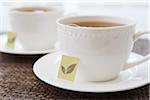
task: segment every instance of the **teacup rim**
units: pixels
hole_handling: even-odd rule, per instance
[[[128,27],[133,26],[137,25],[136,24],[135,20],[134,20],[130,18],[126,18],[114,16],[110,16],[100,15],[87,15],[89,16],[84,15],[80,15],[78,16],[74,16],[62,17],[56,20],[56,24],[59,25],[70,28],[77,29],[90,29],[90,30],[94,29],[98,29],[102,30],[107,29],[116,29]],[[69,18],[81,18],[82,17],[102,17],[115,18],[129,21],[131,23],[119,26],[107,27],[76,27],[69,25],[64,24],[59,21],[65,20]]]

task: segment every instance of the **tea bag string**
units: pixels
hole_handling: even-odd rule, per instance
[[[81,27],[79,25],[75,24],[69,24],[69,26]]]

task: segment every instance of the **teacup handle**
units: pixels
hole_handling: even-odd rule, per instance
[[[127,62],[127,64],[125,65],[123,70],[125,70],[129,68],[133,67],[146,61],[149,59],[150,59],[150,54],[149,54],[142,59],[131,62]],[[140,36],[150,33],[150,31],[146,31],[148,32],[141,32],[134,34],[133,39],[133,41],[136,41]]]

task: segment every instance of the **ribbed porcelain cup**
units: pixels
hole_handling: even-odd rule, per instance
[[[77,57],[80,59],[80,64],[79,64],[77,72],[78,76],[87,81],[104,81],[111,80],[117,77],[118,75],[121,71],[134,66],[147,60],[148,56],[143,59],[137,60],[138,61],[127,63],[128,59],[133,46],[134,41],[140,36],[144,34],[147,34],[149,32],[137,33],[135,35],[135,22],[131,20],[127,19],[109,16],[76,16],[74,17],[67,17],[57,20],[58,32],[58,39],[60,43],[60,49],[62,53],[62,54],[66,54]],[[79,26],[73,25],[73,23],[82,22],[93,22],[91,21],[98,22],[108,22],[117,23],[121,24],[121,25],[109,27],[89,27]]]

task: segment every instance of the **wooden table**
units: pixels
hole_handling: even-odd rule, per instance
[[[1,53],[0,54],[0,100],[15,100],[13,99],[21,100],[25,99],[26,100],[34,100],[32,99],[39,100],[59,99],[62,100],[86,100],[90,99],[95,100],[148,100],[149,96],[149,85],[146,85],[139,88],[125,91],[120,92],[108,93],[85,93],[69,91],[57,88],[49,85],[41,81],[33,74],[32,70],[32,66],[37,59],[44,55],[32,56],[24,56],[12,55]],[[139,46],[136,46],[133,51],[140,52],[135,50],[140,50]]]

